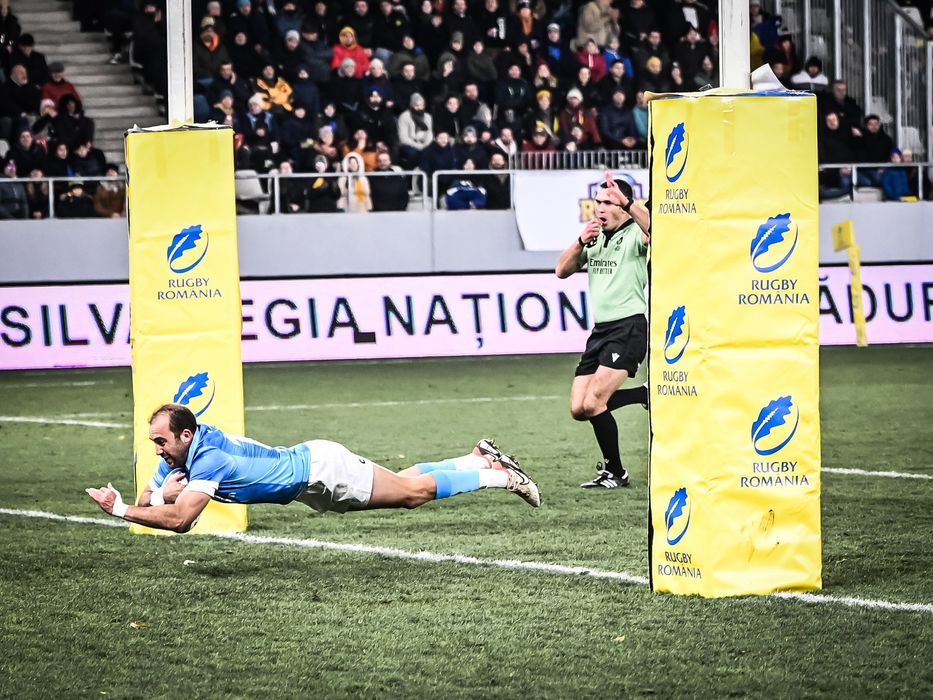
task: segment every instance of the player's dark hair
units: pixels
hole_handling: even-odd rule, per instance
[[[169,416],[169,426],[170,430],[175,437],[179,438],[182,432],[187,429],[194,433],[197,429],[197,423],[196,418],[190,409],[183,405],[171,403],[169,404],[164,404],[154,411],[149,420],[150,425],[155,420],[157,416],[164,414]]]
[[[626,181],[618,179],[615,179],[614,182],[619,188],[629,201],[633,201],[633,191],[631,185]],[[606,182],[602,182],[599,188],[604,189],[608,187]]]

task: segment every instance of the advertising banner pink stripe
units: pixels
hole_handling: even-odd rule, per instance
[[[586,277],[581,273],[561,282],[551,273],[433,276],[242,281],[244,362],[253,362],[553,353],[580,353],[593,320],[586,306]],[[124,366],[130,363],[129,289],[127,284],[0,287],[0,370]],[[862,267],[869,343],[933,343],[933,264]],[[820,271],[821,345],[846,345],[855,343],[847,267],[824,267]],[[171,302],[182,306],[196,290],[178,289]],[[775,303],[767,300],[746,298],[744,303]]]

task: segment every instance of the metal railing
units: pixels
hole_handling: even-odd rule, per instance
[[[861,190],[881,190],[881,183],[873,174],[888,169],[917,170],[917,191],[914,195],[919,200],[923,200],[926,193],[924,185],[926,173],[933,172],[933,161],[922,163],[913,162],[901,163],[861,163],[839,164],[823,164],[819,166],[820,172],[842,171],[849,170],[850,179],[848,186],[839,188],[847,190],[846,196],[853,202],[856,198],[856,193]],[[823,199],[823,190],[821,186],[821,199]],[[838,197],[825,197],[832,200]]]
[[[646,150],[599,150],[591,151],[521,152],[510,158],[510,165],[516,170],[535,170],[622,169],[648,169],[648,154]]]
[[[783,28],[793,36],[801,61],[814,54],[823,61],[825,74],[829,77],[847,81],[849,95],[869,114],[877,114],[893,135],[899,148],[912,150],[926,159],[933,157],[933,45],[915,16],[892,0],[766,0],[761,5],[768,11],[780,16]]]
[[[238,213],[250,213],[249,209],[256,207],[254,213],[267,215],[283,213],[282,182],[286,180],[313,180],[319,178],[349,178],[348,190],[352,191],[354,179],[362,175],[351,173],[332,172],[321,174],[297,173],[293,174],[271,173],[265,174],[239,170],[236,174],[236,186]],[[424,211],[442,209],[445,190],[441,188],[441,179],[456,180],[505,175],[509,177],[510,209],[513,203],[514,177],[520,170],[511,168],[504,170],[440,170],[429,176],[422,171],[366,172],[362,174],[369,179],[396,175],[408,178],[410,186],[408,191],[410,203],[416,203]],[[918,183],[917,197],[922,200],[931,194],[925,185],[928,177],[933,177],[933,160],[927,162],[826,164],[820,165],[820,171],[850,169],[852,181],[847,194],[852,200],[858,190],[877,185],[865,184],[865,178],[859,179],[859,172],[874,171],[895,168],[916,170]],[[121,177],[44,177],[40,178],[0,178],[0,184],[17,183],[24,186],[29,185],[44,188],[43,196],[47,201],[50,219],[62,218],[55,213],[59,201],[68,190],[68,184],[80,179],[86,186],[106,181],[125,182]],[[31,219],[28,213],[23,219]],[[600,164],[593,167],[606,167]]]
[[[311,181],[319,178],[332,179],[348,179],[348,191],[352,191],[355,180],[360,177],[365,177],[369,180],[382,177],[404,177],[409,179],[409,197],[420,201],[422,209],[428,209],[427,176],[423,171],[396,171],[368,171],[361,173],[340,172],[283,174],[278,172],[263,174],[250,171],[237,171],[235,175],[236,181],[236,198],[238,203],[250,203],[256,205],[259,213],[282,214],[282,180]]]

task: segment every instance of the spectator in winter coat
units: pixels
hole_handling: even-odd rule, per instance
[[[485,209],[487,204],[487,193],[481,183],[482,177],[469,177],[465,175],[455,177],[446,188],[444,200],[445,206],[449,210]],[[476,165],[469,158],[462,166],[462,170],[469,171],[476,170]]]
[[[485,146],[480,143],[476,129],[472,126],[466,126],[461,137],[461,142],[454,147],[457,167],[464,169],[464,164],[468,161],[472,162],[476,169],[483,170],[487,169],[489,164],[489,156],[488,151]]]
[[[510,175],[507,171],[508,163],[505,154],[500,151],[495,151],[490,155],[490,170],[504,171],[500,174],[490,175],[483,177],[483,184],[487,192],[487,203],[486,208],[490,210],[503,210],[511,208],[511,184]]]
[[[11,69],[7,81],[0,86],[0,139],[9,140],[16,134],[21,127],[29,124],[29,115],[34,115],[38,113],[40,102],[40,90],[34,85],[29,82],[27,70],[23,65],[14,65]]]
[[[548,90],[539,90],[536,94],[537,107],[530,112],[526,122],[524,132],[533,136],[539,130],[544,132],[547,137],[546,142],[555,145],[560,142],[560,125],[559,112],[553,106],[552,93]],[[541,150],[538,146],[536,150]]]
[[[616,61],[610,68],[609,73],[601,80],[597,83],[598,95],[598,99],[597,106],[602,107],[611,103],[613,93],[620,88],[625,94],[627,103],[630,103],[634,95],[634,86],[631,78],[627,73],[624,61]]]
[[[881,163],[888,162],[890,155],[895,149],[893,141],[883,130],[880,119],[877,115],[871,114],[866,117],[864,128],[861,132],[861,137],[858,141],[858,161],[865,163]],[[858,181],[861,186],[881,187],[882,169],[859,168],[858,173]]]
[[[579,150],[594,148],[601,144],[601,140],[595,110],[584,108],[582,95],[578,89],[574,88],[568,91],[566,104],[559,114],[560,128],[566,143],[574,127],[580,127],[582,136],[577,139]]]
[[[452,94],[447,96],[445,102],[435,110],[433,117],[434,128],[436,132],[445,132],[449,134],[451,138],[455,140],[459,138],[464,126],[463,119],[460,110],[460,95]]]
[[[814,55],[807,59],[803,70],[791,76],[791,83],[796,90],[808,90],[817,93],[825,92],[829,86],[829,79],[823,72],[823,68],[822,61]]]
[[[30,172],[34,169],[41,169],[47,157],[47,150],[35,140],[31,131],[28,127],[23,126],[5,157],[14,159],[17,167],[17,177],[24,178],[29,177]]]
[[[380,150],[377,156],[375,172],[387,174],[369,177],[373,211],[405,211],[409,205],[408,182],[407,177],[401,174],[401,169],[393,165],[390,153],[386,150]]]
[[[530,0],[518,0],[516,13],[507,17],[506,42],[514,51],[521,42],[527,42],[532,52],[536,52],[544,40],[545,33],[543,24],[533,14]]]
[[[309,67],[302,64],[298,68],[296,80],[293,84],[292,103],[294,107],[303,107],[312,118],[321,111],[321,99],[320,92],[316,83],[311,78]]]
[[[428,181],[430,184],[433,173],[439,170],[456,170],[456,155],[448,133],[441,131],[436,133],[434,141],[422,151],[421,156],[420,168],[428,175]],[[451,177],[439,178],[439,186],[441,190],[445,189]]]
[[[366,49],[358,43],[356,30],[350,26],[345,26],[340,31],[338,45],[334,46],[331,67],[336,70],[342,66],[345,59],[349,58],[353,60],[354,71],[352,76],[361,80],[370,68],[370,59]]]
[[[93,120],[84,115],[83,107],[80,101],[71,94],[65,94],[58,104],[57,114],[53,121],[55,133],[58,140],[67,143],[70,151],[74,151],[80,143],[92,142],[95,135],[95,126]]]
[[[230,57],[218,34],[214,31],[214,20],[209,17],[204,17],[201,23],[198,40],[193,41],[192,52],[192,67],[194,79],[205,87],[213,80],[214,76],[218,74],[222,65],[231,61]]]
[[[383,99],[383,107],[389,111],[394,111],[395,103],[395,93],[394,88],[390,79],[384,68],[383,60],[377,58],[372,58],[369,70],[362,80],[363,94],[368,96],[373,89],[378,90]]]
[[[882,188],[885,201],[904,201],[908,199],[916,197],[916,193],[911,191],[908,174],[905,168],[899,167],[890,167],[885,169],[882,178]],[[903,163],[902,155],[900,150],[894,149],[890,156],[890,163]]]
[[[853,138],[851,132],[841,128],[838,114],[831,112],[825,116],[823,125],[818,132],[818,154],[820,164],[852,164],[855,159],[855,151],[853,145]],[[819,173],[820,191],[820,198],[837,198],[850,194],[852,180],[850,167],[843,167],[823,170]]]
[[[26,219],[28,215],[28,205],[25,188],[22,183],[9,181],[17,177],[17,166],[14,160],[10,159],[5,162],[0,182],[0,219],[6,220],[17,219]]]
[[[338,209],[352,213],[364,213],[372,211],[373,206],[371,198],[371,191],[369,179],[363,174],[365,167],[362,155],[354,151],[347,153],[342,162],[342,170],[348,174],[339,178],[340,198],[337,203]]]
[[[599,122],[603,145],[610,149],[644,149],[647,144],[639,139],[632,112],[625,104],[625,90],[620,87],[612,94],[612,102],[599,113]]]
[[[592,81],[595,83],[600,81],[607,73],[606,64],[595,39],[590,38],[585,43],[583,47],[576,55],[576,59],[579,65],[589,68]]]
[[[279,75],[275,65],[270,63],[263,67],[261,75],[255,81],[256,93],[263,97],[263,108],[280,117],[293,110],[292,101],[293,87]]]
[[[125,217],[126,193],[124,180],[106,180],[100,182],[93,197],[94,209],[98,217],[105,218],[120,218]],[[121,176],[117,165],[111,163],[106,165],[104,175],[109,178],[117,178]]]
[[[414,93],[410,100],[410,108],[401,114],[398,121],[399,161],[405,170],[412,170],[420,165],[421,152],[434,141],[433,117],[425,111],[425,101],[420,93]]]
[[[306,189],[309,182],[303,178],[294,177],[294,166],[292,160],[284,160],[279,165],[279,174],[285,177],[278,178],[278,187],[280,202],[280,212],[285,213],[302,213],[307,211],[307,198]]]
[[[338,211],[337,203],[340,196],[340,191],[336,177],[322,177],[330,170],[327,156],[319,155],[314,158],[312,171],[317,177],[312,177],[306,191],[308,211],[314,213],[334,213]]]
[[[415,77],[421,81],[427,81],[430,77],[430,63],[424,52],[416,46],[414,38],[409,32],[402,37],[402,48],[393,53],[388,63],[388,72],[391,78],[395,79],[401,76],[404,65],[408,63],[413,64]]]
[[[56,216],[63,219],[76,218],[96,218],[97,214],[94,207],[94,201],[85,189],[84,182],[79,179],[68,183],[68,190],[58,201],[56,207]]]
[[[45,55],[35,49],[35,40],[32,34],[24,33],[15,43],[15,47],[9,60],[9,65],[21,64],[26,67],[30,82],[35,85],[41,86],[51,78]],[[8,41],[13,38],[7,36]]]
[[[548,65],[551,73],[559,79],[565,81],[570,80],[575,73],[577,62],[573,54],[561,36],[561,26],[555,22],[551,22],[547,27],[546,40],[537,53],[540,59]]]
[[[592,0],[580,7],[577,24],[576,47],[582,47],[588,39],[594,39],[597,45],[601,47],[606,45],[611,35],[618,35],[620,30],[619,21],[619,11],[612,7],[612,0]]]
[[[357,77],[357,68],[354,59],[348,57],[343,60],[334,75],[328,87],[328,92],[341,115],[349,115],[357,110],[362,99],[362,79]]]
[[[49,67],[50,77],[49,81],[44,84],[41,91],[41,99],[50,99],[57,104],[60,104],[61,98],[65,95],[73,95],[76,99],[80,101],[80,95],[74,85],[65,79],[64,74],[65,70],[64,65],[60,62],[53,62]]]
[[[508,69],[507,77],[497,85],[495,103],[497,114],[510,109],[519,115],[523,113],[531,103],[531,86],[521,75],[521,68],[516,64],[511,64]]]

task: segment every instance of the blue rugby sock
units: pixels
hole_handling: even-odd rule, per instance
[[[436,499],[446,498],[457,494],[479,490],[481,487],[479,471],[458,471],[437,470],[430,472],[436,483]]]
[[[426,474],[440,470],[449,471],[456,471],[456,467],[452,459],[437,462],[423,463],[413,465],[418,468],[422,474]]]

